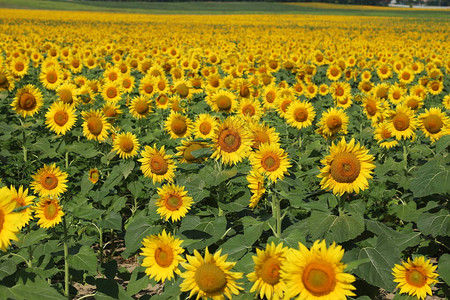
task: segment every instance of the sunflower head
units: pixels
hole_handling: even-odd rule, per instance
[[[138,140],[136,136],[129,132],[125,132],[127,133],[122,133],[117,135],[114,139],[113,144],[113,150],[117,152],[118,153],[120,158],[125,159],[127,159],[136,156],[138,152],[140,145]]]
[[[144,150],[140,152],[143,158],[138,160],[142,163],[141,168],[143,175],[147,177],[152,178],[153,182],[161,182],[164,180],[172,181],[175,176],[174,171],[176,168],[175,164],[171,158],[171,155],[166,155],[164,145],[159,150],[155,147],[145,146]]]
[[[32,188],[41,196],[45,197],[49,196],[52,197],[56,197],[63,193],[68,189],[66,183],[68,174],[60,170],[60,168],[54,164],[51,165],[45,165],[40,169],[31,177],[35,180],[31,184]]]
[[[189,210],[193,202],[192,197],[186,196],[188,191],[185,191],[183,186],[178,186],[171,184],[165,184],[162,188],[158,188],[158,194],[160,197],[157,201],[156,205],[158,206],[157,211],[163,219],[167,220],[171,219],[172,222],[177,221],[184,217]]]
[[[35,214],[38,219],[38,225],[43,228],[48,228],[53,227],[61,222],[64,215],[62,208],[59,203],[59,200],[55,198],[51,198],[43,197],[39,201],[35,210]]]
[[[99,180],[100,176],[99,170],[96,168],[92,168],[94,169],[90,169],[88,173],[89,177],[89,181],[90,180],[92,184],[94,184]]]

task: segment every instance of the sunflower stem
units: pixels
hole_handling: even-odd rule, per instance
[[[64,240],[63,244],[64,248],[64,294],[68,299],[70,299],[69,292],[69,272],[68,253],[68,236],[66,222],[65,217],[63,217],[62,221],[63,221],[64,236]]]
[[[282,221],[281,216],[281,211],[279,198],[274,194],[276,193],[269,193],[271,194],[272,206],[272,213],[275,220],[275,231],[274,233],[276,238],[280,238],[281,236],[281,225]]]
[[[65,166],[67,170],[69,166],[69,152],[68,150],[65,154]]]
[[[219,185],[218,206],[219,210],[218,216],[223,216],[223,211],[221,207],[220,208],[220,203],[223,201],[225,193],[225,183],[224,181],[219,184]]]
[[[32,267],[31,263],[32,262],[27,260],[27,259],[20,255],[15,253],[10,253],[12,256],[16,256],[22,259],[27,265],[27,266],[31,268]]]
[[[408,169],[407,165],[408,167],[407,161],[408,153],[406,144],[406,140],[405,139],[403,146],[403,153],[404,169],[406,174],[404,175],[407,175]]]

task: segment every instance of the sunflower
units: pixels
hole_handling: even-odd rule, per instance
[[[329,90],[333,99],[337,101],[347,98],[350,94],[351,90],[351,87],[349,83],[345,82],[334,82],[330,85],[330,89]]]
[[[237,111],[239,115],[240,116],[245,119],[250,119],[256,121],[257,121],[262,117],[263,109],[262,109],[260,101],[256,99],[248,98],[243,98],[240,102]]]
[[[254,89],[252,84],[248,79],[238,78],[240,79],[235,79],[232,84],[232,89],[237,93],[239,98],[242,99],[247,98],[251,98]]]
[[[96,140],[100,142],[104,141],[108,136],[108,132],[111,128],[111,124],[107,122],[105,115],[99,110],[91,110],[89,111],[83,111],[82,116],[84,120],[83,127],[83,133],[88,140]]]
[[[62,216],[64,216],[64,211],[63,213],[62,208],[59,203],[59,200],[55,198],[51,199],[51,198],[44,197],[37,203],[37,207],[35,209],[35,215],[38,219],[37,224],[42,228],[49,228],[53,227],[58,224],[62,221]]]
[[[324,138],[331,138],[335,136],[339,132],[346,134],[347,132],[347,128],[349,121],[348,117],[343,110],[337,109],[335,108],[331,108],[324,112],[318,124],[319,128],[317,129],[317,133],[321,134]]]
[[[210,106],[212,110],[216,112],[220,112],[231,113],[236,110],[237,104],[236,98],[234,94],[228,91],[224,90],[218,90],[216,91],[211,93],[207,95],[206,100],[207,102]]]
[[[19,239],[15,236],[19,231],[19,227],[23,222],[23,218],[21,214],[13,212],[16,206],[16,202],[12,200],[12,192],[6,187],[2,187],[0,190],[0,219],[1,223],[0,230],[0,249],[5,252],[6,252],[8,246],[11,245],[11,239],[16,241]]]
[[[57,87],[62,83],[63,75],[59,68],[53,67],[52,68],[42,69],[41,73],[39,76],[39,78],[44,87],[49,90],[56,90]]]
[[[406,293],[411,296],[415,296],[419,299],[425,299],[427,295],[432,295],[432,293],[430,285],[437,283],[436,279],[438,275],[435,271],[437,267],[432,265],[429,259],[426,260],[424,256],[420,256],[412,259],[408,258],[407,262],[402,262],[401,266],[396,264],[392,270],[395,278],[394,281],[398,283],[397,288],[400,288],[400,293]]]
[[[378,120],[382,118],[383,114],[383,109],[382,102],[377,98],[373,96],[368,96],[364,98],[363,99],[361,106],[363,107],[363,110],[368,119],[372,121],[373,123],[378,121]]]
[[[428,92],[433,95],[437,95],[441,93],[443,91],[444,85],[442,81],[436,80],[432,80],[434,81],[431,81],[427,84]]]
[[[106,69],[103,74],[103,77],[105,81],[110,82],[116,82],[120,81],[121,77],[121,72],[119,68],[115,66],[111,66],[107,68]]]
[[[59,135],[63,135],[67,132],[71,130],[75,123],[77,118],[74,108],[68,104],[59,101],[53,103],[50,107],[48,111],[45,116],[46,118],[45,124],[46,123],[48,128],[54,132]]]
[[[236,262],[226,262],[227,255],[221,255],[221,250],[218,250],[215,254],[210,254],[208,248],[206,248],[204,258],[195,248],[193,256],[186,255],[188,263],[181,263],[181,266],[187,270],[179,275],[184,279],[180,286],[180,291],[185,292],[190,291],[189,298],[198,293],[196,299],[204,298],[208,297],[214,300],[220,300],[226,297],[231,299],[233,294],[238,295],[240,290],[244,289],[235,281],[243,277],[243,273],[237,272],[232,272],[231,269],[235,266]]]
[[[275,300],[282,299],[286,285],[280,278],[280,271],[282,263],[286,260],[287,247],[283,247],[282,243],[276,245],[272,242],[271,244],[267,244],[265,250],[256,249],[256,256],[252,256],[255,265],[253,272],[248,274],[247,276],[250,282],[254,282],[250,292],[258,292],[261,299]]]
[[[421,99],[425,99],[427,95],[429,90],[428,91],[427,87],[419,84],[412,87],[411,87],[409,91],[410,95],[412,95],[420,97]]]
[[[442,100],[442,105],[443,105],[445,109],[450,110],[450,94],[447,94],[449,95],[444,96]]]
[[[140,255],[144,256],[141,266],[146,267],[145,272],[150,278],[155,278],[156,281],[161,281],[170,280],[174,277],[174,273],[180,274],[178,266],[181,263],[186,261],[180,256],[185,250],[180,246],[183,241],[177,238],[174,238],[170,233],[168,234],[163,230],[162,234],[148,236],[142,240],[142,246]]]
[[[21,115],[25,118],[27,116],[32,116],[39,111],[43,104],[42,95],[41,91],[32,84],[29,84],[19,89],[14,100],[11,104],[12,108],[14,109],[16,113]]]
[[[149,115],[152,110],[151,105],[151,101],[148,97],[144,96],[137,96],[132,99],[132,100],[129,106],[130,113],[131,113],[134,118],[138,119],[145,118]]]
[[[418,116],[419,122],[419,126],[425,135],[425,136],[430,138],[432,142],[439,140],[442,136],[450,134],[450,120],[448,116],[443,112],[442,112],[440,108],[430,108],[429,110],[425,108],[425,112]]]
[[[413,81],[414,81],[415,76],[413,70],[409,68],[403,68],[398,74],[398,78],[400,83],[404,85],[411,83]]]
[[[276,104],[276,109],[278,113],[281,117],[286,118],[286,113],[288,109],[293,101],[296,101],[296,98],[292,95],[288,95],[284,96],[281,96],[277,99]]]
[[[279,179],[283,179],[285,174],[288,174],[287,170],[291,165],[287,156],[285,152],[277,143],[267,144],[265,143],[260,145],[257,151],[251,155],[250,160],[251,165],[260,172],[268,177],[271,181],[275,182]]]
[[[100,176],[99,171],[97,168],[92,168],[94,169],[90,169],[88,173],[89,179],[90,180],[92,184],[94,184],[98,181]]]
[[[415,134],[414,132],[416,129],[418,124],[415,116],[413,111],[409,107],[398,105],[395,111],[391,111],[389,116],[389,120],[388,127],[394,137],[398,140],[403,139],[414,138]]]
[[[70,105],[76,105],[77,103],[78,90],[76,86],[76,85],[66,82],[58,86],[56,92],[58,96],[58,100]]]
[[[165,122],[165,127],[166,131],[170,134],[171,138],[174,139],[188,137],[191,135],[192,131],[192,121],[187,117],[177,112],[171,112],[170,116],[169,116]]]
[[[387,83],[380,83],[376,85],[372,90],[373,95],[384,100],[386,100],[387,99],[389,95],[389,91],[390,85]]]
[[[377,142],[380,146],[384,148],[389,149],[398,145],[398,141],[396,140],[392,140],[392,135],[388,127],[388,123],[389,122],[386,121],[379,123],[374,132],[374,137]]]
[[[311,83],[307,85],[306,84],[304,91],[304,95],[309,99],[315,98],[318,92],[318,86],[312,83]],[[331,90],[331,87],[330,88]]]
[[[173,83],[173,93],[178,96],[182,99],[191,99],[193,95],[192,88],[192,86],[189,81],[183,80],[179,80]]]
[[[28,73],[29,67],[29,59],[24,57],[17,57],[19,58],[14,58],[10,63],[10,68],[9,68],[11,72],[16,77],[22,78]]]
[[[32,207],[34,198],[36,197],[32,196],[28,196],[28,189],[24,190],[22,185],[16,190],[15,186],[11,186],[10,188],[12,200],[14,203],[14,200],[16,204],[15,209],[27,207],[19,211],[20,217],[20,221],[17,225],[19,229],[23,228],[32,218],[32,212],[33,208]]]
[[[274,84],[272,84],[270,85],[265,87],[262,92],[263,104],[264,108],[267,109],[275,108],[276,101],[279,96],[278,89]]]
[[[175,176],[174,172],[176,168],[175,164],[172,159],[171,160],[172,155],[165,155],[165,146],[162,146],[160,150],[157,149],[155,144],[153,147],[147,146],[141,152],[142,158],[137,161],[142,162],[141,170],[146,177],[152,178],[153,183],[158,182],[162,182],[163,180],[172,181]]]
[[[319,87],[319,94],[322,96],[326,96],[329,92],[329,86],[324,83],[322,83]]]
[[[15,87],[14,77],[12,75],[9,71],[9,70],[4,69],[0,69],[0,91],[12,91]]]
[[[248,182],[248,186],[252,195],[250,199],[249,207],[251,208],[255,208],[266,191],[264,184],[264,177],[261,173],[261,172],[255,169],[251,169],[249,173],[246,177],[246,178]]]
[[[312,123],[316,115],[314,108],[311,103],[307,102],[299,101],[293,101],[287,109],[285,117],[288,124],[296,128],[300,129],[305,128],[312,125]]]
[[[165,76],[165,72],[163,68],[159,65],[155,64],[151,66],[147,73],[148,74],[156,78],[160,77]]]
[[[251,147],[251,141],[250,136],[245,126],[244,121],[234,116],[233,117],[229,117],[215,130],[213,139],[214,145],[214,152],[211,157],[217,160],[221,158],[222,162],[229,165],[235,164],[248,156]]]
[[[421,98],[417,96],[413,95],[409,95],[405,97],[404,96],[403,104],[410,109],[415,112],[419,110],[424,104],[424,100]]]
[[[299,242],[299,250],[293,249],[286,254],[286,259],[282,265],[281,270],[281,278],[285,281],[286,287],[285,294],[289,299],[298,295],[297,299],[345,299],[349,296],[356,296],[352,291],[356,289],[352,284],[355,280],[354,276],[344,272],[346,265],[341,262],[344,252],[341,246],[337,245],[333,242],[328,249],[324,240],[321,242],[316,240],[310,250]]]
[[[119,134],[114,138],[113,143],[113,150],[117,152],[118,153],[120,158],[125,159],[131,158],[137,155],[140,145],[135,135],[129,132]]]
[[[372,82],[368,81],[361,81],[360,83],[359,81],[358,88],[359,90],[365,93],[369,93],[373,89],[373,85]]]
[[[330,150],[330,155],[326,156],[321,162],[324,166],[320,171],[321,173],[317,176],[322,179],[320,183],[322,188],[326,190],[333,190],[333,193],[341,195],[346,192],[349,193],[354,192],[359,193],[359,191],[367,189],[368,185],[368,179],[372,178],[371,174],[375,166],[373,163],[374,157],[368,153],[364,146],[360,146],[360,144],[355,144],[355,140],[353,139],[347,144],[343,137],[340,142],[336,144],[332,143]]]
[[[120,100],[123,93],[122,90],[117,82],[106,82],[103,86],[101,92],[102,98],[106,101],[114,103],[118,102]]]
[[[337,81],[342,75],[342,71],[337,64],[331,64],[327,69],[326,73],[327,77],[330,81]]]
[[[202,162],[206,159],[204,157],[198,158],[194,157],[192,153],[194,151],[210,147],[209,143],[194,141],[191,139],[185,140],[187,139],[183,140],[182,141],[182,146],[177,147],[178,152],[177,154],[180,158],[180,162],[183,163],[197,163]]]
[[[204,139],[213,138],[215,133],[215,130],[219,124],[217,120],[215,118],[208,114],[199,114],[196,119],[194,125],[194,137]]]
[[[377,68],[376,70],[377,74],[381,80],[385,80],[391,77],[392,77],[392,70],[390,66],[386,64],[380,64]]]
[[[183,186],[179,186],[172,184],[165,184],[162,188],[158,188],[158,193],[159,197],[156,203],[158,207],[157,211],[160,215],[162,219],[169,220],[169,217],[172,222],[177,221],[184,217],[190,209],[193,202],[192,197],[187,196],[187,191],[185,191]]]
[[[215,90],[219,88],[222,85],[221,80],[221,75],[216,73],[217,74],[210,74],[210,75],[206,77],[206,81],[208,89]],[[231,89],[231,84],[230,87]]]
[[[170,102],[170,100],[168,94],[164,93],[160,93],[155,99],[155,104],[157,108],[161,109],[165,109],[169,108]]]
[[[129,74],[126,74],[122,76],[120,81],[121,83],[121,85],[120,86],[124,93],[131,93],[133,90],[135,86],[135,77]]]
[[[123,113],[121,109],[119,104],[111,102],[107,101],[108,102],[105,102],[102,108],[102,111],[106,118],[107,118],[108,122],[112,124],[118,119],[119,115]]]
[[[63,193],[68,189],[66,183],[68,174],[60,170],[55,163],[51,165],[45,165],[40,169],[36,173],[36,174],[31,176],[34,180],[31,184],[31,186],[35,192],[37,192],[40,196],[44,197],[48,196],[52,197],[56,197]]]
[[[397,84],[393,84],[389,89],[389,99],[392,104],[396,105],[400,104],[403,100],[405,98],[403,98],[407,91]]]
[[[139,93],[141,96],[152,97],[153,95],[156,91],[156,79],[148,74],[141,79],[139,86]]]

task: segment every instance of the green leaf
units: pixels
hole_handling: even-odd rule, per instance
[[[80,142],[76,142],[72,144],[67,146],[66,149],[67,151],[72,152],[79,155],[84,158],[88,159],[92,158],[96,156],[101,153],[97,150],[96,150],[94,145],[90,143]]]
[[[375,247],[366,247],[360,250],[358,260],[369,259],[369,262],[360,264],[358,268],[355,270],[355,274],[367,281],[370,284],[387,290],[392,292],[395,288],[396,285],[393,281],[392,269],[396,263],[400,262],[400,253],[394,243],[388,237],[382,236],[378,238],[378,239]]]
[[[123,288],[116,281],[108,279],[98,278],[100,279],[96,279],[97,293],[96,291],[95,298],[97,300],[112,300],[110,299],[132,300],[133,298],[127,294]]]
[[[50,237],[47,232],[48,231],[43,228],[39,228],[28,233],[18,235],[19,239],[20,240],[16,243],[20,248],[24,248],[41,242],[41,241]]]
[[[323,212],[312,211],[311,215],[308,219],[311,234],[313,238],[324,238],[328,241],[334,241],[337,243],[341,243],[355,238],[364,231],[364,220],[362,215],[356,214],[351,215],[349,214],[341,214],[338,216],[333,215]]]
[[[203,178],[206,184],[206,186],[217,186],[221,183],[235,176],[236,176],[237,172],[238,172],[236,167],[234,167],[228,170],[227,169],[219,171],[210,166],[205,166],[205,167],[201,169],[198,175],[198,177]]]
[[[212,218],[207,217],[203,218],[196,216],[187,216],[183,218],[179,232],[185,237],[183,245],[191,252],[195,249],[203,248],[212,244],[218,241],[222,237],[226,230],[227,221],[225,217],[223,216]]]
[[[436,143],[436,154],[438,154],[442,152],[447,149],[450,145],[450,135],[448,135],[441,137]]]
[[[137,198],[141,196],[144,186],[140,181],[134,181],[127,184],[128,191],[129,190],[135,198]]]
[[[148,236],[156,233],[160,233],[160,228],[149,223],[149,219],[143,211],[136,215],[126,227],[125,240],[126,250],[121,255],[126,258],[135,253],[138,249],[142,247],[142,242],[144,238]]]
[[[411,183],[411,190],[415,197],[422,197],[434,194],[441,194],[450,193],[450,167],[448,164],[448,160],[446,161],[441,155],[437,155],[426,163],[422,166],[416,169],[415,176]]]
[[[246,236],[242,234],[240,234],[230,238],[223,244],[222,244],[220,248],[222,249],[222,254],[228,254],[230,258],[234,259],[235,260],[239,260],[247,251],[247,250],[252,248],[253,243],[249,243]]]
[[[7,276],[11,275],[12,274],[16,271],[16,264],[13,260],[7,259],[3,260],[5,261],[1,261],[0,266],[0,280]]]
[[[150,279],[149,278],[145,273],[145,268],[143,267],[136,267],[133,271],[130,278],[126,291],[128,295],[132,296],[144,289],[147,288],[150,283]]]
[[[191,151],[192,156],[195,158],[201,158],[210,157],[213,152],[211,148],[202,148],[197,150]]]
[[[446,283],[446,284],[450,286],[450,254],[446,253],[447,254],[443,254],[439,259],[438,266],[438,273],[441,279],[443,279]]]
[[[91,275],[96,274],[97,270],[97,258],[95,253],[93,249],[88,246],[82,246],[76,254],[68,256],[68,261],[71,268],[82,271],[87,271]]]
[[[106,211],[102,210],[93,208],[91,204],[88,205],[74,210],[72,213],[74,217],[77,217],[81,219],[88,220],[90,221],[99,219],[101,215]]]
[[[135,166],[135,165],[134,161],[131,161],[127,162],[122,162],[119,166],[120,169],[125,180],[129,175],[130,175]]]
[[[182,284],[183,278],[179,277],[176,281],[166,281],[164,285],[164,292],[159,295],[154,295],[150,298],[153,300],[168,300],[177,299],[180,294],[181,294],[180,287],[181,282]]]
[[[122,218],[120,214],[112,210],[109,214],[100,220],[98,222],[99,227],[105,229],[121,230],[122,228]]]
[[[24,280],[18,280],[12,288],[8,288],[7,296],[5,298],[1,290],[0,293],[1,299],[27,300],[32,299],[43,299],[43,297],[47,300],[63,300],[68,298],[59,293],[53,288],[43,279],[35,275],[33,276],[29,276]]]
[[[370,262],[370,259],[368,258],[363,258],[365,259],[360,259],[354,260],[347,264],[346,269],[345,267],[345,272],[351,272],[356,269],[362,264]]]
[[[372,232],[379,236],[382,236],[390,239],[397,247],[400,252],[407,248],[415,246],[419,244],[421,240],[420,236],[420,232],[409,230],[409,232],[399,232],[394,230],[379,222],[371,220],[366,221],[367,230]]]
[[[440,236],[450,236],[450,215],[448,211],[443,209],[438,212],[433,214],[427,213],[422,214],[417,222],[418,229],[425,235],[432,235],[433,237]]]

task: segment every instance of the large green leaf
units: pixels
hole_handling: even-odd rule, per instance
[[[42,240],[49,238],[48,231],[43,228],[39,228],[39,229],[31,231],[28,233],[26,233],[18,235],[19,239],[20,240],[16,243],[18,247],[22,247],[20,248],[26,247],[37,244],[37,243],[41,243]]]
[[[56,300],[62,300],[67,299],[54,288],[49,285],[47,281],[37,276],[32,274],[28,274],[25,278],[24,276],[17,281],[13,287],[8,288],[0,287],[0,299],[25,300],[35,299]]]
[[[16,264],[13,260],[9,259],[6,258],[6,256],[5,256],[1,258],[3,259],[4,258],[6,259],[0,261],[0,280],[7,276],[11,275],[12,274],[16,271]]]
[[[183,245],[191,252],[195,249],[200,249],[210,245],[218,241],[224,234],[226,230],[227,220],[224,216],[212,218],[208,217],[201,218],[197,216],[187,216],[183,218],[179,232],[184,237],[184,241]]]
[[[329,214],[329,213],[313,211],[308,220],[311,235],[315,239],[320,239],[324,238],[328,241],[334,241],[337,243],[341,243],[355,238],[364,231],[364,220],[361,214],[346,214],[342,213],[338,216]]]
[[[450,213],[443,209],[438,212],[433,214],[427,213],[422,214],[417,222],[418,229],[425,235],[432,235],[433,237],[440,236],[450,236]]]
[[[394,230],[380,222],[375,221],[371,220],[366,221],[367,230],[371,231],[380,237],[382,236],[390,239],[395,244],[399,251],[402,251],[407,248],[415,246],[419,244],[421,240],[420,236],[420,232],[414,231],[409,227],[405,227],[404,232],[399,232]]]
[[[97,291],[95,294],[95,299],[98,300],[108,300],[115,299],[126,300],[130,300],[134,299],[125,292],[125,291],[115,280],[99,278],[100,279],[96,279],[96,283]]]
[[[438,273],[441,279],[443,279],[446,283],[446,284],[450,286],[450,254],[446,253],[439,258],[438,267]]]
[[[147,288],[150,283],[150,281],[149,277],[145,273],[145,268],[143,267],[136,267],[133,271],[130,278],[126,291],[128,295],[132,296],[144,289]]]
[[[121,230],[122,226],[122,219],[121,215],[117,212],[116,211],[112,211],[100,220],[98,222],[98,226],[101,228],[106,229]]]
[[[436,155],[434,158],[430,159],[427,163],[420,167],[416,169],[414,178],[411,182],[411,190],[415,197],[422,197],[434,194],[441,194],[450,193],[450,167],[448,163],[448,159],[446,159],[441,155]]]
[[[126,258],[135,253],[138,249],[142,247],[142,242],[145,237],[152,234],[160,233],[160,227],[151,225],[149,218],[144,211],[139,211],[126,227],[125,240],[126,250],[121,255]]]
[[[97,259],[96,255],[94,251],[91,247],[87,246],[82,246],[77,253],[68,256],[68,262],[71,268],[82,271],[86,271],[92,275],[96,274],[97,270]]]

